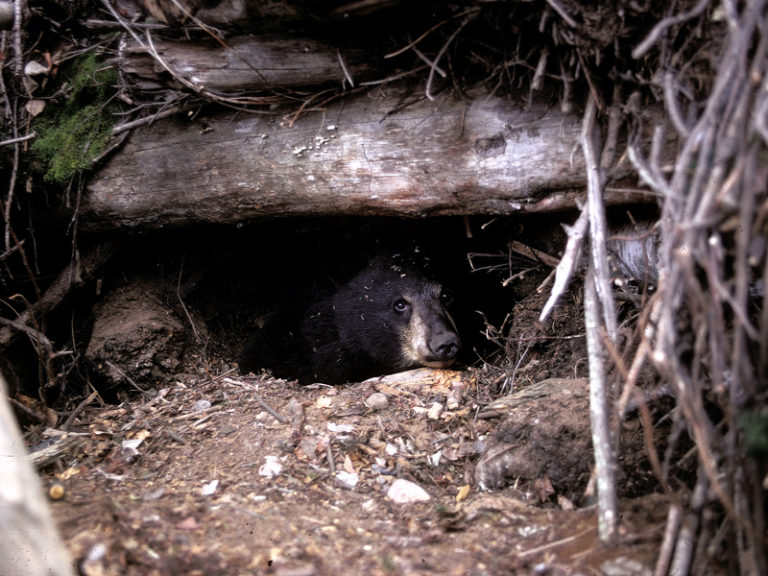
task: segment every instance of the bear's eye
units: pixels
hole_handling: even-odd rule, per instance
[[[442,305],[446,307],[450,307],[454,301],[454,296],[452,292],[448,290],[442,290],[440,293],[439,298]]]
[[[408,309],[409,305],[408,301],[402,298],[400,298],[394,302],[393,307],[394,311],[400,313],[404,312]]]

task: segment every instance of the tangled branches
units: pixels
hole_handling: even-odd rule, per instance
[[[754,448],[744,440],[750,432],[744,428],[752,415],[765,420],[766,374],[768,367],[768,325],[764,289],[768,280],[768,263],[765,252],[768,171],[764,161],[767,148],[768,74],[768,21],[763,0],[755,0],[740,6],[726,1],[713,15],[725,19],[728,33],[717,60],[713,89],[704,103],[690,100],[685,107],[676,99],[690,79],[685,68],[667,49],[665,31],[673,25],[701,14],[709,2],[703,1],[688,13],[666,19],[658,25],[634,54],[639,57],[656,44],[663,55],[659,69],[668,71],[659,77],[667,115],[682,143],[669,171],[659,157],[665,127],[656,127],[649,157],[642,157],[639,141],[630,144],[630,156],[641,177],[663,197],[660,227],[662,242],[659,264],[659,287],[651,302],[651,314],[645,328],[646,341],[639,347],[634,363],[642,363],[647,356],[663,378],[674,386],[678,406],[697,444],[699,468],[697,483],[691,502],[692,512],[680,528],[678,507],[671,512],[667,538],[676,539],[675,556],[660,559],[659,573],[702,572],[708,559],[693,555],[694,548],[713,547],[719,537],[700,524],[698,514],[711,503],[708,494],[713,494],[726,511],[722,531],[738,549],[733,568],[744,574],[766,573],[764,506],[760,487],[765,473],[749,455]]]

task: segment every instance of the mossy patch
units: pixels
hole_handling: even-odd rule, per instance
[[[59,103],[49,103],[44,113],[34,120],[33,126],[39,135],[31,146],[31,150],[37,160],[43,163],[43,176],[45,181],[65,185],[76,175],[91,168],[93,161],[107,149],[118,108],[114,100],[118,77],[115,68],[106,64],[93,52],[74,61],[60,71],[59,77],[69,84],[67,97]]]

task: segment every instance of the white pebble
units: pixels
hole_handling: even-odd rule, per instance
[[[403,479],[398,479],[393,482],[386,495],[394,502],[400,504],[406,504],[427,501],[431,498],[426,491],[418,485],[410,481]]]
[[[260,467],[258,472],[260,476],[268,477],[273,478],[279,475],[282,471],[283,467],[276,456],[270,456],[265,456],[265,463]]]

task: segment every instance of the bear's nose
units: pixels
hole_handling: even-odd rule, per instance
[[[456,356],[460,347],[460,343],[457,336],[451,333],[447,333],[437,338],[432,342],[432,350],[437,359],[444,360],[449,360]]]

